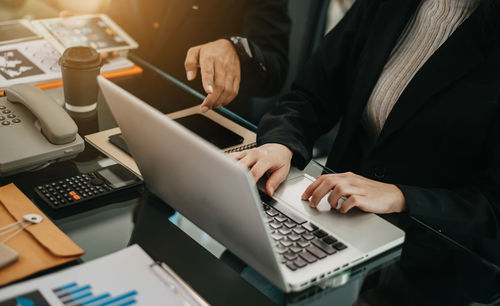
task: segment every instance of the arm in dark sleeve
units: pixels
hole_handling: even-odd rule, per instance
[[[483,155],[485,167],[479,172],[471,171],[472,179],[461,187],[453,189],[423,188],[415,186],[398,185],[405,197],[409,213],[413,217],[428,225],[498,265],[500,264],[500,118],[500,111],[497,111]],[[463,171],[468,171],[466,166]]]
[[[299,74],[292,87],[292,91],[281,98],[275,109],[264,116],[259,125],[258,134],[258,144],[271,143],[279,143],[288,147],[293,153],[292,164],[299,168],[304,168],[311,158],[312,150],[315,139],[335,125],[341,117],[345,107],[346,83],[347,68],[350,56],[354,56],[355,42],[359,31],[360,25],[366,17],[371,5],[374,1],[356,1],[353,6],[338,25],[324,38],[315,54],[310,58],[305,67]]]
[[[248,39],[253,58],[245,63],[241,63],[242,72],[241,91],[246,94],[254,96],[256,93],[262,96],[269,96],[278,93],[281,89],[287,76],[288,66],[288,58],[289,38],[291,26],[291,22],[287,13],[287,5],[288,1],[284,0],[254,0],[252,6],[245,15],[244,20],[244,26],[240,35]]]

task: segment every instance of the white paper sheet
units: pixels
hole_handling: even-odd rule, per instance
[[[42,84],[62,79],[61,69],[58,62],[61,55],[50,43],[43,39],[39,39],[30,41],[0,46],[0,89],[16,84],[24,83],[33,84]],[[101,72],[109,72],[129,68],[133,66],[133,62],[124,57],[117,56],[106,59],[103,67],[101,68]]]

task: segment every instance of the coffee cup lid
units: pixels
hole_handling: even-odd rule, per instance
[[[94,48],[88,47],[79,46],[77,47],[71,47],[66,49],[61,57],[60,56],[59,62],[60,66],[73,69],[80,69],[82,70],[95,68],[103,66],[103,62],[99,54]]]

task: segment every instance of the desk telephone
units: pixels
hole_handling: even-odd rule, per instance
[[[5,88],[5,96],[0,97],[0,138],[2,142],[0,146],[0,176],[8,175],[24,171],[34,170],[54,162],[73,158],[84,149],[84,143],[82,139],[77,133],[78,129],[75,123],[67,113],[49,96],[41,90],[33,86],[24,83]]]

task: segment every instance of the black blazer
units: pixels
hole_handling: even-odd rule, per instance
[[[277,93],[281,88],[285,80],[288,67],[288,46],[291,24],[287,12],[287,0],[183,0],[118,0],[112,2],[110,14],[117,22],[139,42],[140,46],[136,52],[142,57],[151,62],[180,80],[186,80],[184,62],[187,51],[191,47],[229,36],[240,36],[248,38],[254,55],[254,60],[246,64],[242,63],[242,84],[241,92],[253,95],[268,95]],[[198,90],[202,88],[198,83]]]
[[[288,146],[294,153],[292,162],[295,166],[304,167],[310,159],[314,140],[341,120],[339,132],[328,157],[327,166],[337,172],[352,171],[368,178],[399,185],[405,196],[409,214],[421,220],[498,263],[500,259],[500,99],[497,95],[500,88],[500,47],[497,24],[491,28],[483,27],[483,11],[479,9],[455,31],[418,72],[404,91],[391,112],[376,143],[368,147],[362,142],[365,132],[361,124],[363,110],[387,60],[409,18],[415,13],[419,0],[358,0],[337,27],[326,36],[319,49],[296,79],[291,92],[283,97],[276,108],[264,117],[259,126],[258,137],[259,144],[275,142]]]

